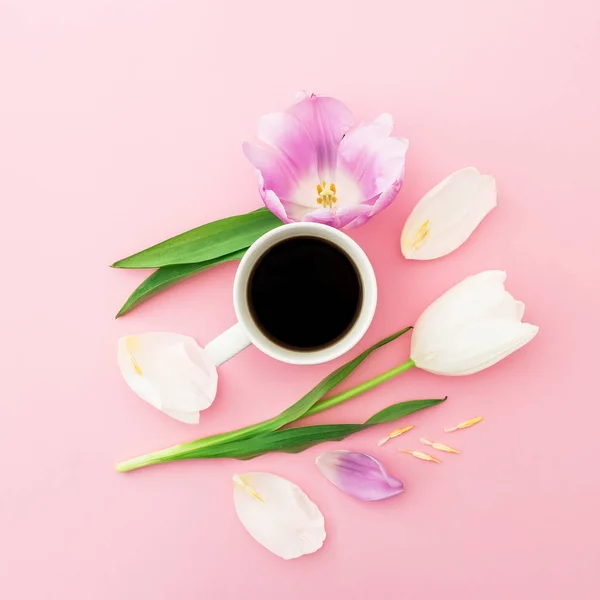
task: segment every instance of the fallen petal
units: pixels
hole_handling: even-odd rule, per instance
[[[384,499],[399,494],[404,491],[403,482],[388,474],[382,464],[375,458],[367,454],[342,450],[321,453],[317,458],[316,464],[326,478],[343,491],[356,498],[368,501]]]
[[[187,423],[199,423],[199,411],[206,409],[211,405],[216,395],[218,377],[215,365],[203,348],[191,337],[172,333],[147,333],[120,338],[118,346],[118,363],[122,374],[126,382],[136,394],[156,408],[175,419]]]
[[[494,178],[489,175],[481,175],[475,167],[468,167],[453,173],[423,196],[409,216],[402,231],[401,242],[402,253],[406,258],[425,260],[433,259],[449,254],[465,242],[483,219],[496,205],[496,188]]]
[[[323,516],[317,507],[298,486],[283,478],[273,474],[261,472],[254,472],[234,476],[234,502],[237,515],[241,522],[253,538],[273,553],[285,559],[290,559],[315,552],[321,547],[326,536]]]

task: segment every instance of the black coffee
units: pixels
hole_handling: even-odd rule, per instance
[[[258,260],[250,276],[248,287],[248,302],[254,321],[264,334],[278,344],[298,350],[314,350],[328,346],[342,338],[354,324],[361,308],[362,294],[361,280],[351,259],[336,246],[320,238],[309,236],[299,236],[284,240],[274,245]]]

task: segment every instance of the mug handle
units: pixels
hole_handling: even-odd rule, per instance
[[[205,350],[209,355],[216,366],[221,365],[246,348],[251,345],[251,341],[242,325],[238,322],[218,336],[206,345]]]

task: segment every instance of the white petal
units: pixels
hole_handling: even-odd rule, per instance
[[[198,412],[207,408],[212,404],[216,394],[218,377],[215,365],[205,351],[193,338],[179,334],[165,333],[147,333],[120,338],[118,348],[118,361],[121,372],[129,386],[143,399],[175,419],[188,423],[198,423]]]
[[[539,329],[535,326],[520,322],[524,312],[524,304],[514,299],[504,288],[505,273],[501,271],[487,271],[465,279],[456,285],[431,304],[422,314],[416,322],[411,342],[411,357],[417,366],[433,373],[449,375],[463,375],[477,372],[490,366],[521,347],[532,339]]]
[[[200,419],[199,418],[199,411],[180,411],[173,409],[163,409],[162,413],[163,412],[167,415],[175,419],[184,423],[191,424],[198,424]]]
[[[401,249],[405,258],[425,260],[433,259],[449,254],[464,243],[483,219],[496,205],[496,188],[494,178],[488,175],[482,175],[473,167],[468,167],[453,173],[423,196],[409,216],[404,226],[401,238]]]
[[[234,476],[234,500],[236,512],[241,522],[255,540],[280,557],[288,559],[315,552],[321,547],[326,536],[323,516],[317,507],[298,486],[283,478],[269,473],[255,472]]]

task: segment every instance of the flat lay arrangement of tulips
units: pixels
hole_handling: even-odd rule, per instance
[[[359,246],[342,232],[361,226],[395,200],[403,184],[408,141],[391,136],[393,121],[388,113],[355,126],[352,112],[341,102],[332,98],[303,94],[284,112],[266,115],[259,120],[257,142],[243,144],[244,153],[257,171],[259,193],[266,207],[205,224],[116,262],[113,267],[156,269],[131,295],[116,316],[122,316],[164,289],[226,261],[241,260],[234,286],[234,305],[240,322],[203,348],[190,336],[172,333],[146,333],[121,337],[118,346],[118,365],[127,384],[140,397],[170,417],[192,425],[198,423],[200,412],[210,407],[217,394],[218,366],[252,343],[275,360],[306,365],[329,361],[351,350],[368,328],[377,299],[371,265]],[[505,290],[506,272],[493,270],[465,277],[426,308],[416,322],[386,337],[333,371],[291,406],[273,418],[235,430],[201,438],[120,462],[116,471],[124,472],[174,460],[223,458],[250,459],[271,452],[297,453],[325,441],[340,441],[357,432],[382,424],[391,425],[374,450],[412,430],[410,423],[391,424],[411,414],[443,403],[447,398],[413,399],[394,404],[358,423],[303,425],[298,421],[341,404],[413,368],[448,376],[469,375],[490,367],[532,340],[539,328],[523,321],[524,305]],[[449,254],[463,244],[496,204],[495,179],[469,166],[451,174],[422,197],[406,221],[398,240],[405,259],[430,260]],[[240,521],[258,542],[281,558],[294,558],[320,549],[325,538],[324,517],[316,505],[294,483],[270,473],[250,472],[234,476],[234,505]],[[334,265],[345,259],[358,284],[349,297],[348,323],[332,323],[331,339],[321,340],[327,327],[308,312],[297,328],[268,303],[268,320],[261,321],[260,303],[272,301],[285,293],[310,297],[313,289],[283,290],[280,262],[317,259],[320,272],[312,264],[291,274],[324,285],[320,293],[342,293],[349,280],[330,276],[329,253]],[[371,501],[394,497],[405,490],[401,481],[389,473],[374,455],[340,449],[321,453],[316,460],[318,470],[340,490],[360,500]],[[373,354],[403,335],[411,335],[410,353],[404,362],[339,394],[334,389]],[[439,436],[419,437],[419,447],[398,448],[399,452],[435,464],[460,452],[460,445],[448,442],[450,435],[480,423],[482,416],[465,415],[463,422],[450,424]],[[306,245],[306,240],[322,242],[323,247]],[[312,344],[304,340],[312,334],[320,341]]]

